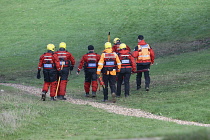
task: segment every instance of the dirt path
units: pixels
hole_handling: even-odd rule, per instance
[[[66,101],[74,104],[83,105],[90,105],[94,107],[102,109],[112,113],[124,115],[129,116],[141,117],[146,118],[155,119],[164,121],[173,122],[182,125],[193,125],[206,127],[210,127],[210,124],[204,124],[195,122],[185,121],[169,118],[162,116],[155,115],[148,112],[142,111],[144,110],[137,109],[127,108],[108,103],[109,104],[95,102],[91,101],[88,101],[80,99],[75,99],[68,97]],[[24,91],[26,91],[37,96],[40,96],[40,93],[41,89],[35,87],[27,86],[16,84],[4,83],[0,83],[0,85],[10,86],[16,88],[20,89]]]

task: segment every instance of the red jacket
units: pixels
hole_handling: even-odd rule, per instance
[[[121,61],[121,69],[124,68],[132,68],[132,71],[136,71],[136,64],[134,58],[130,52],[130,51],[126,49],[121,49],[123,50],[119,50],[118,54],[119,58]]]
[[[51,52],[47,52],[40,56],[38,67],[38,71],[39,69],[40,71],[43,66],[43,69],[57,69],[59,72],[61,69],[59,61],[57,54]]]
[[[93,68],[97,69],[98,63],[98,62],[100,59],[100,55],[96,53],[90,51],[90,52],[82,56],[81,61],[80,59],[80,63],[78,67],[78,71],[79,71],[82,69],[83,65],[85,69],[92,68]]]
[[[69,67],[70,65],[73,66],[75,65],[75,60],[72,54],[69,52],[65,50],[63,51],[59,50],[55,52],[55,55],[56,53],[60,61],[64,61],[65,63],[63,67]]]
[[[120,44],[116,44],[112,46],[112,51],[118,53],[120,49],[120,47],[119,49]],[[131,51],[129,46],[127,44],[126,46],[127,50],[130,52]]]
[[[132,53],[134,54],[132,54],[136,61],[136,63],[149,63],[153,64],[154,63],[155,55],[154,51],[153,50],[149,45],[150,44],[148,44],[143,40],[141,40],[138,44],[138,46],[136,46],[135,51]],[[149,55],[149,59],[147,60],[140,60],[138,59],[140,54],[142,50],[138,48],[143,46],[147,46],[148,47]]]

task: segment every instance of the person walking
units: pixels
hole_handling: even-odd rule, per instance
[[[115,38],[113,41],[114,45],[112,47],[113,52],[114,52],[118,53],[120,49],[119,47],[121,43],[120,39],[119,38]],[[131,50],[129,46],[127,44],[126,46],[127,49],[130,53]]]
[[[108,83],[109,85],[111,90],[112,98],[113,102],[116,102],[116,83],[116,72],[119,72],[121,68],[121,63],[118,56],[115,52],[112,51],[112,46],[110,42],[106,42],[105,45],[105,49],[101,55],[99,62],[98,63],[97,74],[99,77],[102,72],[103,79],[105,86],[103,89],[104,98],[105,99],[101,100],[105,102],[108,101]]]
[[[58,57],[54,52],[55,48],[56,47],[52,44],[48,44],[47,47],[47,52],[40,56],[38,67],[37,78],[38,79],[42,78],[40,73],[42,68],[43,68],[44,82],[42,90],[42,98],[41,98],[44,102],[46,99],[46,92],[47,94],[49,87],[50,89],[50,96],[52,101],[55,101],[56,90],[57,84],[57,76],[58,72],[56,71],[59,71],[59,75],[61,70],[61,69]]]
[[[119,73],[117,74],[118,78],[117,83],[117,97],[120,97],[121,95],[121,87],[124,80],[125,92],[124,94],[126,98],[127,97],[131,94],[129,94],[130,88],[130,84],[129,84],[131,73],[131,72],[135,72],[136,70],[136,64],[134,58],[130,52],[126,47],[126,44],[122,43],[121,43],[119,47],[120,49],[118,53],[119,58],[121,62],[121,69]]]
[[[85,78],[84,85],[85,95],[86,97],[90,97],[89,91],[90,93],[90,87],[92,83],[92,97],[96,97],[96,92],[98,87],[97,76],[96,72],[97,70],[98,62],[100,58],[100,55],[94,52],[94,47],[93,45],[89,45],[88,47],[88,51],[89,51],[87,54],[83,55],[80,61],[80,63],[77,70],[77,74],[78,76],[82,68],[84,68]]]
[[[65,42],[61,42],[59,45],[59,50],[54,53],[57,54],[57,55],[59,59],[62,70],[61,69],[62,76],[60,76],[60,80],[57,82],[61,82],[59,83],[58,84],[57,94],[57,98],[61,100],[66,100],[65,96],[66,94],[66,88],[68,80],[69,72],[70,70],[70,74],[73,69],[75,64],[75,60],[73,55],[69,52],[66,50],[66,46],[67,46]]]
[[[150,81],[150,77],[149,73],[150,69],[150,65],[154,64],[155,54],[153,50],[150,46],[150,45],[145,42],[144,37],[143,35],[139,35],[138,38],[138,46],[136,46],[134,50],[133,55],[136,61],[137,66],[137,70],[136,81],[137,89],[138,91],[141,87],[141,83],[142,73],[144,73],[145,83],[145,87],[146,91],[149,91]]]

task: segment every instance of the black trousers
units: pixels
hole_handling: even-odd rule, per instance
[[[149,87],[150,83],[150,75],[149,74],[150,64],[148,65],[138,65],[137,63],[137,71],[146,70],[148,70],[143,72],[138,72],[136,76],[136,83],[137,87],[141,87],[141,81],[143,73],[144,73],[145,83],[145,88],[148,87]]]
[[[110,86],[111,92],[112,93],[116,93],[116,84],[115,86],[116,82],[116,75],[107,75],[103,74],[103,79],[105,86],[104,90],[103,88],[104,100],[108,100],[108,84]]]
[[[46,82],[52,82],[57,81],[57,74],[58,76],[57,71],[56,69],[45,69],[43,70],[44,80]]]
[[[124,80],[124,84],[125,94],[124,92],[125,96],[129,95],[130,87],[129,81],[130,81],[131,72],[131,68],[125,68],[125,70],[122,68],[120,73],[118,74],[117,89],[117,96],[120,96],[121,94],[121,88],[123,80]]]
[[[70,69],[70,67],[63,67],[62,72],[61,80],[68,80],[69,73]]]
[[[97,81],[97,78],[96,69],[93,70],[91,69],[89,70],[85,70],[85,82]]]

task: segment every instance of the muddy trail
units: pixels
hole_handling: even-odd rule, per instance
[[[93,107],[99,108],[107,111],[107,112],[124,115],[126,116],[130,116],[146,118],[160,120],[164,121],[173,122],[182,125],[192,125],[206,127],[210,127],[210,124],[202,124],[202,123],[186,121],[169,118],[162,116],[155,115],[151,113],[143,111],[144,110],[138,109],[128,108],[119,106],[113,103],[102,103],[91,101],[84,100],[80,99],[74,99],[70,97],[68,97],[65,101],[73,104],[84,105],[90,105]],[[26,86],[18,84],[2,83],[0,83],[0,85],[10,86],[27,92],[36,96],[39,96],[40,98],[40,93],[41,89],[39,88],[34,87],[30,86]]]

